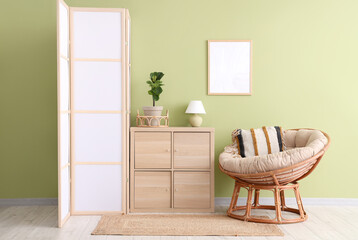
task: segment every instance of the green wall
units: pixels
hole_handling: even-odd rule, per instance
[[[132,17],[132,118],[134,121],[136,109],[152,103],[145,82],[151,71],[162,71],[166,74],[163,79],[166,85],[159,104],[170,110],[171,126],[187,126],[188,117],[183,113],[190,100],[201,99],[207,111],[203,125],[216,128],[216,157],[231,140],[229,135],[233,129],[278,125],[288,128],[308,127],[322,129],[332,136],[332,145],[315,172],[302,182],[301,192],[303,197],[336,197],[358,198],[358,191],[354,191],[357,180],[358,159],[354,153],[358,129],[356,125],[358,118],[358,76],[357,65],[358,47],[357,14],[358,2],[354,0],[301,0],[194,0],[68,0],[69,5],[93,7],[123,7],[129,9]],[[1,78],[0,99],[1,112],[0,123],[0,198],[57,197],[56,68],[56,7],[55,0],[18,1],[7,1],[2,4],[0,48],[0,74]],[[207,96],[207,39],[253,39],[253,96]],[[231,196],[233,182],[216,169],[216,197]]]

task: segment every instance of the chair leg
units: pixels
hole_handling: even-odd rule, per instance
[[[236,182],[235,181],[235,185],[231,201],[229,208],[227,211],[228,214],[236,210],[234,210],[237,205],[237,202],[241,186],[240,188],[240,185]]]
[[[280,194],[280,190],[277,186],[274,191],[275,208],[276,212],[276,218],[279,223],[281,223],[281,218],[282,218],[281,214],[281,210],[282,206],[281,205]]]
[[[305,218],[304,210],[303,207],[302,202],[298,188],[299,187],[295,187],[294,190],[297,203],[300,215],[300,216],[302,219]]]
[[[235,185],[237,189],[236,192],[234,200],[233,208],[235,209],[237,206],[238,199],[241,188],[241,185],[238,183],[235,184]]]
[[[259,206],[259,201],[260,189],[255,189],[254,203],[253,206],[255,207]]]
[[[284,190],[281,190],[280,192],[281,206],[282,211],[286,208],[285,197]]]
[[[249,186],[248,191],[247,202],[246,206],[245,221],[246,221],[248,220],[246,219],[251,217],[252,198],[253,188],[253,187]]]

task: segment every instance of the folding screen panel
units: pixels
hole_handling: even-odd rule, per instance
[[[60,228],[63,225],[70,215],[70,136],[70,85],[69,52],[69,8],[63,1],[59,0],[57,8],[57,17],[58,15],[57,24],[57,57],[58,79],[58,224]]]
[[[71,102],[72,150],[71,155],[72,159],[71,180],[71,214],[100,214],[108,212],[125,212],[126,188],[125,182],[126,176],[126,141],[127,137],[126,96],[125,39],[125,9],[107,9],[71,8],[70,22],[71,56],[71,91],[72,95]]]
[[[58,145],[59,227],[61,227],[71,215],[114,213],[126,213],[127,207],[127,179],[128,174],[127,165],[129,155],[130,92],[129,88],[130,84],[130,19],[128,10],[124,9],[90,8],[69,8],[62,0],[58,0],[58,97]]]

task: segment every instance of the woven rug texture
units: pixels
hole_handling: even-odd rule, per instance
[[[129,235],[152,236],[284,236],[283,232],[276,225],[270,224],[255,223],[242,221],[231,218],[225,215],[160,215],[155,214],[151,215],[103,215],[92,234],[95,235]]]

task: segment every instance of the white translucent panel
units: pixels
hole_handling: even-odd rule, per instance
[[[121,162],[122,146],[122,137],[121,114],[75,114],[74,125],[74,143],[74,152],[75,156],[74,157],[76,162]]]
[[[60,60],[60,69],[58,70],[60,73],[60,110],[69,110],[70,92],[70,83],[69,78],[70,80],[69,71],[69,65],[68,61],[62,58]]]
[[[60,156],[61,166],[63,166],[70,162],[70,121],[69,114],[66,114],[64,113],[60,115]]]
[[[75,170],[75,204],[74,202],[75,211],[122,211],[122,172],[121,165],[76,165]]]
[[[66,57],[70,56],[69,55],[69,14],[67,9],[63,4],[62,2],[59,2],[59,38],[60,54]]]
[[[74,69],[73,81],[74,87],[74,110],[121,110],[121,90],[122,92],[121,83],[121,62],[74,62]]]
[[[122,44],[121,37],[121,13],[117,12],[77,12],[75,11],[73,15],[73,49],[75,58],[114,58],[118,59],[121,58],[121,48]]]
[[[250,93],[250,80],[251,50],[250,48],[251,46],[250,42],[210,42],[210,57],[209,62],[210,66],[210,93]]]
[[[59,201],[59,202],[61,205],[61,218],[63,221],[65,217],[69,214],[70,210],[70,169],[71,168],[67,167],[61,170],[61,198]]]

